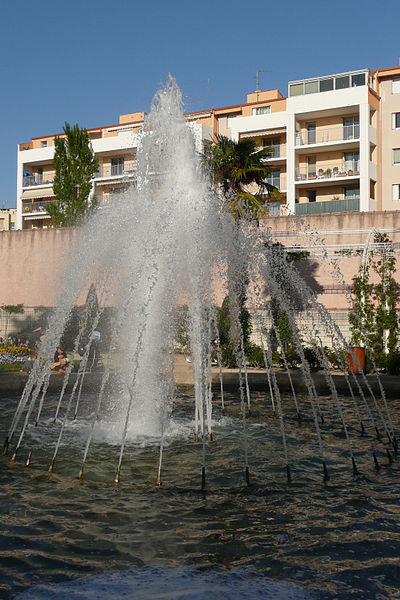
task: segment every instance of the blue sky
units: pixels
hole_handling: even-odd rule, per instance
[[[255,90],[255,72],[261,68],[260,89],[278,88],[286,95],[288,80],[368,67],[374,68],[398,65],[400,50],[399,22],[400,6],[398,1],[313,0],[272,2],[255,0],[251,2],[208,0],[198,3],[180,0],[141,2],[122,0],[52,0],[3,2],[1,7],[0,64],[0,113],[1,117],[0,158],[2,175],[0,181],[0,205],[16,206],[16,148],[18,143],[28,141],[31,137],[60,132],[65,120],[87,128],[116,123],[120,114],[149,109],[152,96],[171,71],[183,91],[186,111],[239,103],[245,100],[246,93]]]

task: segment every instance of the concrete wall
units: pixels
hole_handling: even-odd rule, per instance
[[[272,235],[273,240],[286,245],[306,248],[311,254],[305,263],[305,275],[320,291],[318,298],[329,310],[344,311],[348,309],[348,303],[345,292],[352,282],[352,278],[359,272],[360,256],[345,256],[342,251],[351,246],[364,245],[372,228],[387,233],[400,249],[400,211],[387,212],[355,213],[343,213],[320,215],[269,217],[264,219],[259,228],[260,235]],[[72,254],[74,242],[76,238],[76,230],[72,228],[61,228],[57,229],[4,231],[0,233],[1,274],[0,279],[0,306],[4,304],[22,304],[26,307],[53,306],[57,303],[64,268],[68,257]],[[400,253],[396,280],[400,281]],[[322,256],[327,252],[328,256]]]
[[[60,228],[56,229],[36,230],[21,230],[0,232],[0,255],[1,265],[0,288],[0,305],[7,304],[22,304],[26,307],[53,306],[57,303],[60,283],[68,256],[72,253],[76,231],[72,228]]]

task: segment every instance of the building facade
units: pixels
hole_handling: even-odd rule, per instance
[[[0,208],[0,231],[7,231],[16,229],[17,215],[17,208]]]
[[[289,82],[286,98],[277,89],[249,93],[246,103],[185,114],[195,134],[196,145],[200,151],[204,140],[221,134],[237,140],[248,138],[256,140],[261,147],[271,147],[269,181],[281,191],[281,200],[268,203],[268,215],[273,216],[292,214],[314,214],[347,212],[391,211],[400,209],[400,66],[372,71],[367,69]],[[108,202],[113,195],[135,182],[137,152],[145,113],[133,113],[120,116],[118,124],[88,130],[93,148],[100,161],[100,167],[94,181],[94,190],[100,202]],[[53,160],[55,135],[35,138],[18,147],[17,214],[17,227],[22,229],[52,226],[46,211],[47,203],[56,201],[52,187],[54,176]]]

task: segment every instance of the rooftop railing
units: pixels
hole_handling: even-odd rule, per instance
[[[359,140],[360,133],[359,124],[354,124],[352,125],[344,125],[339,127],[323,128],[317,128],[312,130],[300,132],[296,132],[295,137],[295,146],[322,144],[343,141]]]

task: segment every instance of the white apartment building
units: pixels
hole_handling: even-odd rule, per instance
[[[365,69],[289,82],[286,98],[277,89],[247,94],[247,103],[220,108],[215,108],[186,115],[195,133],[197,147],[201,151],[202,141],[218,134],[227,136],[237,141],[246,138],[256,139],[261,147],[273,147],[269,161],[271,172],[267,179],[281,191],[281,201],[268,203],[269,215],[307,214],[396,210],[400,209],[400,66],[373,71]],[[144,113],[132,113],[120,117],[118,125],[89,130],[93,148],[100,161],[100,169],[94,181],[95,194],[103,201],[107,201],[112,193],[125,187],[135,181],[136,155]],[[55,201],[52,188],[53,174],[54,136],[35,138],[18,148],[17,228],[45,227],[51,224],[45,209],[46,203]]]

